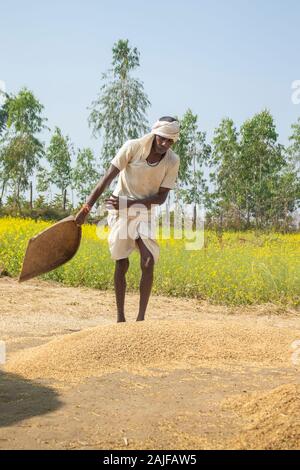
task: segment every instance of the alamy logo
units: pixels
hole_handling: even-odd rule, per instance
[[[0,365],[1,365],[5,364],[6,360],[6,346],[4,341],[0,341]]]
[[[297,340],[293,342],[291,346],[292,350],[294,351],[291,358],[294,365],[300,365],[300,340]]]
[[[298,105],[300,104],[300,80],[295,80],[292,84],[292,90],[294,90],[292,94],[291,99],[293,104]]]
[[[121,240],[134,239],[139,237],[155,239],[155,234],[160,226],[160,239],[168,241],[171,237],[171,232],[174,228],[174,239],[180,240],[184,240],[186,250],[191,251],[201,250],[204,246],[204,219],[202,205],[196,204],[196,218],[192,219],[190,213],[190,207],[187,205],[181,208],[177,203],[174,208],[172,224],[170,209],[167,207],[165,212],[161,216],[155,211],[156,207],[154,204],[149,210],[144,204],[135,204],[128,207],[126,196],[120,196],[118,217],[114,212],[105,217],[105,211],[110,208],[104,204],[100,204],[97,210],[97,214],[102,218],[97,227],[97,237],[101,239],[106,239],[106,234],[102,229],[103,225],[108,225],[111,230],[110,237],[114,236]]]
[[[6,86],[4,81],[2,80],[0,80],[0,105],[1,107],[4,103],[6,98],[5,99]]]

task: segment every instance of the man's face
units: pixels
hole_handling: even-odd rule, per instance
[[[165,138],[157,135],[155,137],[155,152],[161,155],[165,154],[170,147],[171,147],[174,142],[172,139]]]

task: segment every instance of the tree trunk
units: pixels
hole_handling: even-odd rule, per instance
[[[30,208],[32,212],[33,206],[33,186],[31,181],[30,184]]]
[[[193,217],[192,230],[195,231],[196,229],[196,224],[197,212],[197,208],[196,204],[194,204],[193,211]]]
[[[66,201],[67,191],[68,190],[64,189],[63,194],[63,209],[65,212],[66,208]]]
[[[219,226],[217,230],[217,234],[220,246],[223,248],[223,210],[221,210],[219,222]]]
[[[284,230],[286,234],[288,231],[287,223],[288,211],[288,207],[286,198],[285,197],[284,204]]]
[[[2,206],[2,202],[5,190],[6,182],[7,181],[3,181],[1,193],[0,200],[0,207]]]
[[[20,183],[18,180],[17,186],[16,197],[15,202],[16,206],[19,210],[19,212],[21,208],[20,207],[20,200],[19,202],[20,196]]]
[[[194,203],[193,212],[192,230],[195,231],[196,229],[196,220],[197,214],[196,203]],[[195,184],[196,165],[196,163],[195,153],[194,151],[193,160],[193,184]],[[194,201],[195,199],[195,194],[194,196]]]

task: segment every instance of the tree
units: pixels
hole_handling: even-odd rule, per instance
[[[283,170],[276,182],[276,191],[275,189],[270,211],[271,215],[273,216],[272,221],[274,227],[283,229],[288,232],[293,222],[293,212],[299,207],[300,201],[300,181],[295,168],[290,162]]]
[[[81,203],[85,201],[99,179],[99,172],[96,168],[96,164],[94,154],[90,148],[85,148],[78,151],[76,165],[72,172],[72,185],[75,190],[79,196],[79,199]]]
[[[11,97],[6,93],[0,90],[0,98],[4,96],[4,102],[0,107],[0,136],[4,131],[7,125],[8,116],[9,102],[9,101]]]
[[[213,149],[209,163],[209,167],[215,169],[210,174],[210,180],[214,186],[214,191],[210,193],[207,206],[210,212],[210,216],[216,216],[219,220],[219,225],[222,229],[223,223],[223,219],[232,207],[240,208],[241,202],[241,184],[239,177],[240,166],[239,161],[240,156],[239,152],[238,133],[233,121],[228,118],[224,118],[221,122],[218,128],[215,130],[213,140]]]
[[[138,138],[148,130],[148,125],[145,113],[150,104],[147,96],[144,91],[143,84],[139,79],[131,77],[130,73],[140,65],[139,59],[140,55],[137,48],[130,48],[128,40],[119,40],[114,46],[112,50],[112,68],[101,76],[103,81],[98,98],[91,104],[91,112],[89,118],[89,125],[92,127],[94,136],[103,134],[103,143],[101,155],[104,168],[107,168],[118,150],[126,140]]]
[[[298,118],[297,122],[292,125],[292,135],[288,138],[291,143],[287,150],[288,154],[290,174],[286,178],[287,183],[286,186],[287,192],[292,200],[294,196],[293,204],[290,199],[290,204],[292,204],[292,208],[294,208],[289,211],[299,209],[300,203],[300,196],[299,192],[300,182],[300,118]],[[280,194],[287,194],[284,191]]]
[[[208,161],[211,150],[210,146],[206,142],[206,133],[198,130],[198,116],[188,109],[184,115],[180,123],[180,137],[174,146],[174,151],[180,156],[179,179],[180,190],[177,186],[176,194],[178,198],[187,204],[193,204],[193,228],[196,224],[197,210],[197,204],[205,203],[208,189],[204,175],[204,164]]]
[[[50,171],[40,166],[38,176],[38,183],[37,187],[39,191],[43,192],[49,189],[50,185],[53,184],[61,191],[61,204],[64,211],[66,207],[67,189],[71,184],[71,158],[73,154],[73,147],[68,136],[64,137],[60,129],[57,126],[51,138],[49,146],[46,152],[46,158],[50,167]]]
[[[9,128],[13,126],[17,132],[24,134],[33,135],[42,131],[45,127],[45,123],[46,119],[41,116],[44,106],[34,97],[33,93],[26,88],[23,88],[16,97],[9,100],[8,111],[8,117],[7,124]]]
[[[265,110],[245,122],[241,128],[240,155],[239,176],[241,192],[241,202],[247,212],[248,218],[251,214],[255,220],[256,227],[264,227],[269,225],[271,207],[272,201],[276,193],[276,185],[282,171],[286,163],[283,146],[277,143],[278,136],[273,118],[269,111]]]
[[[9,184],[13,191],[13,199],[20,210],[20,194],[29,187],[30,179],[40,159],[44,153],[44,145],[38,138],[39,133],[46,128],[45,123],[46,119],[42,116],[43,106],[35,97],[31,91],[24,88],[15,96],[9,96],[4,106],[5,123],[5,130],[1,140],[0,161],[0,173],[2,182],[1,199],[4,193],[5,187]]]
[[[290,147],[288,149],[289,156],[297,171],[298,171],[298,176],[300,172],[300,119],[299,117],[296,123],[292,125],[292,135],[288,138],[291,143]]]
[[[0,179],[1,183],[0,202],[0,207],[1,207],[4,194],[9,176],[8,172],[6,170],[5,157],[5,153],[0,145]],[[7,127],[8,113],[8,100],[9,96],[7,94],[0,90],[0,99],[4,94],[6,99],[0,108],[0,137]],[[3,140],[2,143],[3,146]]]
[[[36,139],[25,134],[22,136],[11,137],[7,146],[2,149],[4,155],[3,162],[3,170],[2,175],[3,179],[2,196],[4,191],[5,185],[9,182],[13,190],[13,197],[16,204],[20,210],[20,197],[23,191],[29,188],[30,183],[29,178],[33,173],[39,160],[43,155],[44,153],[42,144]]]
[[[295,207],[297,187],[293,170],[289,163],[284,147],[277,142],[278,137],[273,117],[268,110],[264,110],[245,122],[238,133],[232,119],[224,119],[215,131],[213,142],[213,150],[210,164],[215,170],[211,175],[211,180],[215,185],[215,191],[212,195],[212,206],[211,215],[218,215],[221,227],[225,217],[228,225],[238,228],[249,227],[254,220],[256,228],[266,228],[272,225],[278,226],[282,224],[286,227],[289,222],[290,211]]]

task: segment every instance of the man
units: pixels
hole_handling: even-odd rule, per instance
[[[126,285],[126,274],[129,267],[129,261],[128,257],[133,250],[137,249],[140,253],[141,261],[140,300],[137,321],[143,321],[151,292],[153,281],[154,264],[158,261],[159,253],[159,247],[155,239],[152,216],[149,224],[149,216],[154,206],[164,204],[170,190],[174,188],[179,168],[179,157],[171,150],[171,146],[176,142],[179,136],[179,122],[174,118],[167,116],[159,119],[154,125],[150,133],[139,139],[130,140],[123,145],[113,160],[109,169],[88,198],[86,203],[76,216],[76,222],[80,225],[84,223],[85,218],[99,197],[118,174],[119,176],[117,186],[112,195],[106,202],[110,208],[109,212],[108,221],[111,230],[108,240],[112,258],[116,261],[114,279],[117,310],[117,322],[126,322],[124,308]],[[125,197],[127,209],[122,209]]]

